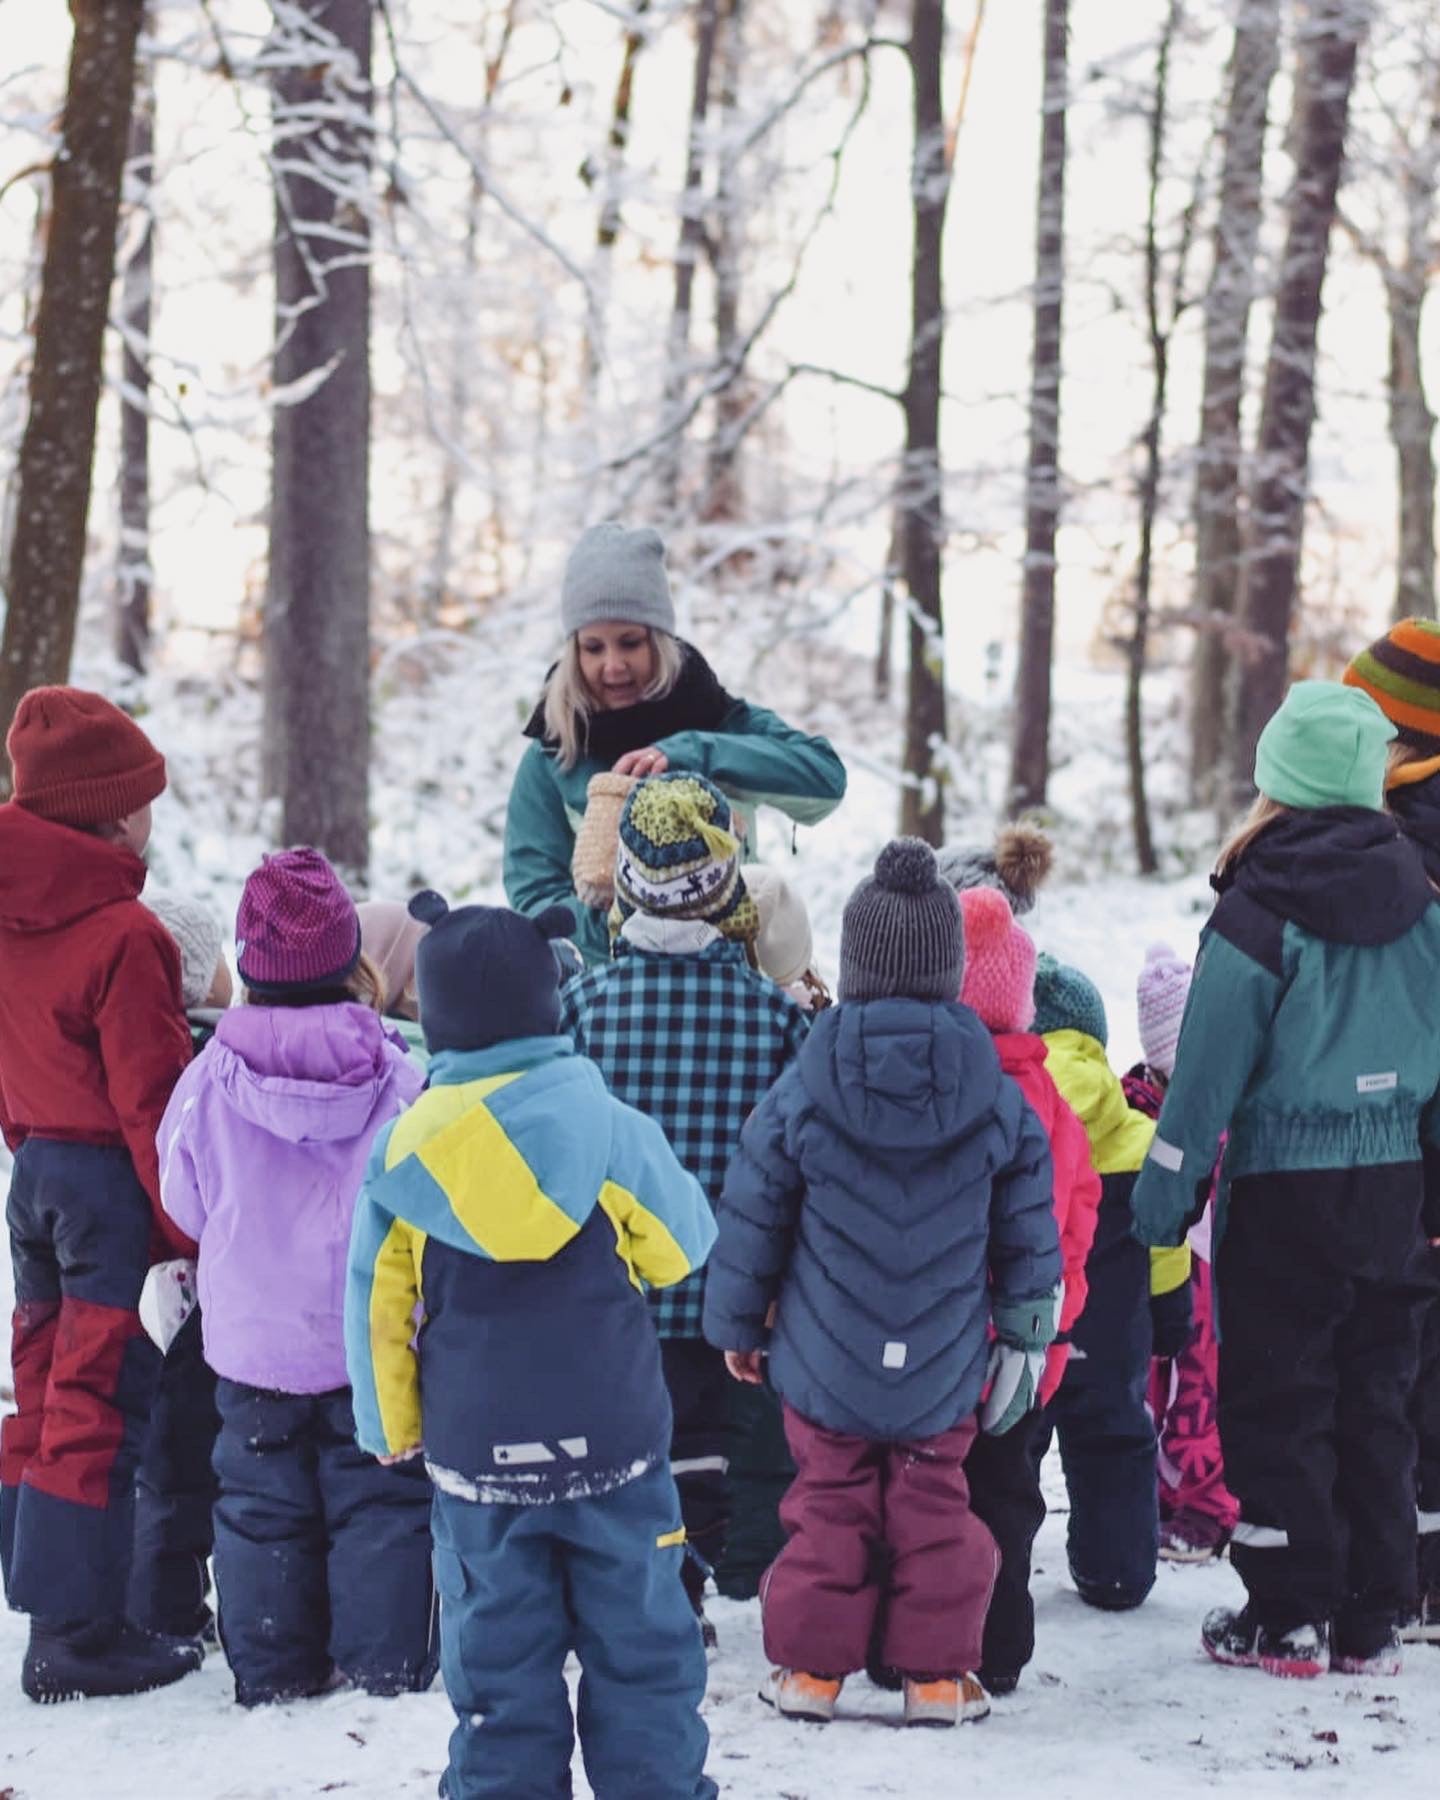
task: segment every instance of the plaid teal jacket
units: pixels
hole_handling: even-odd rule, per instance
[[[680,1162],[698,1179],[714,1210],[745,1120],[797,1053],[808,1031],[808,1014],[782,989],[750,967],[742,945],[716,942],[698,952],[674,954],[636,948],[621,939],[610,964],[586,972],[563,989],[560,1031],[573,1037],[577,1050],[597,1063],[613,1095],[654,1119],[663,1129]],[[666,1338],[700,1338],[704,1296],[704,1270],[650,1297],[658,1333]]]

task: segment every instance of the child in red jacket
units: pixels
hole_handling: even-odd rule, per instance
[[[176,945],[141,902],[151,803],[165,788],[164,760],[137,725],[101,695],[53,686],[23,696],[7,738],[14,798],[0,809],[0,1127],[16,1156],[7,1209],[15,1278],[13,1362],[17,1411],[0,1425],[0,1561],[9,1605],[32,1616],[21,1686],[33,1700],[130,1693],[167,1684],[200,1664],[199,1645],[146,1633],[126,1621],[135,1473],[161,1360],[139,1325],[138,1300],[153,1256],[195,1254],[160,1211],[156,1132],[171,1089],[190,1056]]]
[[[1034,1649],[1034,1612],[1029,1590],[1031,1549],[1046,1512],[1038,1470],[1045,1433],[1043,1409],[1060,1384],[1069,1354],[1069,1333],[1084,1308],[1087,1290],[1085,1264],[1095,1232],[1102,1183],[1092,1166],[1087,1132],[1046,1071],[1046,1043],[1028,1030],[1034,1018],[1035,944],[1014,919],[1009,903],[1000,891],[979,886],[960,892],[967,958],[960,998],[991,1031],[1003,1071],[1015,1081],[1049,1138],[1054,1170],[1054,1210],[1060,1236],[1064,1289],[1058,1336],[1049,1350],[1037,1408],[1002,1436],[978,1435],[966,1461],[973,1510],[992,1531],[1002,1560],[985,1627],[982,1683],[992,1695],[1012,1693]]]

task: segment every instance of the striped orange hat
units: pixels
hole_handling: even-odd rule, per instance
[[[1422,618],[1408,618],[1354,657],[1342,676],[1343,681],[1368,693],[1396,728],[1399,741],[1428,756],[1440,755],[1440,622]]]

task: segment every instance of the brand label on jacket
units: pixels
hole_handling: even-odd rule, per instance
[[[1356,1078],[1357,1093],[1367,1094],[1393,1090],[1398,1086],[1398,1072],[1390,1072],[1361,1075]]]
[[[885,1343],[882,1358],[882,1365],[888,1369],[901,1369],[905,1367],[908,1355],[908,1346],[905,1342],[892,1340]]]

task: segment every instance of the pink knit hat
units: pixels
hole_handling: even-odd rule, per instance
[[[307,845],[266,856],[245,883],[236,919],[237,967],[246,988],[261,994],[292,988],[341,986],[357,966],[361,950],[360,927],[355,904],[324,855]]]
[[[993,1032],[1024,1032],[1034,1020],[1034,985],[1037,949],[1027,932],[1016,923],[1010,906],[1004,895],[995,889],[979,887],[960,890],[958,897],[963,916],[966,953],[960,999]]]
[[[1143,1054],[1148,1065],[1167,1078],[1172,1075],[1181,1023],[1193,971],[1167,943],[1155,943],[1147,950],[1145,963],[1137,980],[1138,1022]]]

